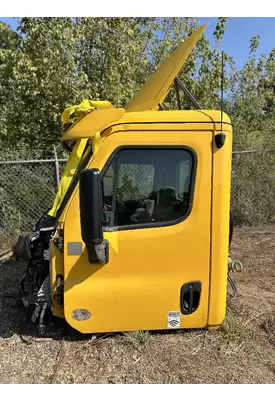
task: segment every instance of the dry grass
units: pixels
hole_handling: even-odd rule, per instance
[[[150,338],[150,333],[147,331],[134,331],[132,332],[127,332],[123,333],[124,337],[123,339],[125,343],[130,345],[137,349],[145,345],[149,342]]]
[[[261,327],[266,333],[268,337],[268,339],[275,347],[275,315],[273,314],[269,314],[271,315],[267,315],[261,325]]]
[[[224,334],[224,336],[231,338],[241,337],[244,333],[245,326],[244,325],[239,317],[234,315],[229,312],[228,313],[221,328],[221,330]]]
[[[0,267],[0,311],[1,315],[0,334],[0,383],[7,383],[275,383],[275,292],[274,288],[275,276],[275,236],[274,227],[253,229],[245,228],[236,230],[231,253],[232,257],[240,259],[244,266],[243,272],[234,275],[239,295],[229,305],[224,323],[220,330],[211,332],[199,330],[164,332],[134,332],[122,334],[90,335],[81,335],[74,331],[62,321],[56,320],[48,325],[47,339],[39,339],[35,331],[28,323],[25,309],[16,309],[14,299],[5,295],[13,293],[22,270],[21,266],[15,262],[4,263]]]

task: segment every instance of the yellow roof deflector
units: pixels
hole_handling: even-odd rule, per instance
[[[194,32],[170,55],[145,84],[134,98],[129,102],[125,108],[127,112],[138,111],[158,110],[159,104],[163,102],[169,91],[173,83],[175,78],[179,73],[192,50],[195,46],[207,25],[205,24]]]
[[[179,73],[192,50],[195,46],[208,24],[204,25],[191,34],[164,62],[149,79],[134,98],[129,102],[125,108],[118,108],[108,105],[109,108],[96,109],[80,118],[66,130],[61,140],[62,142],[75,139],[86,138],[92,138],[98,131],[102,131],[113,123],[119,121],[126,112],[153,111],[158,111],[159,104],[163,102],[173,84],[175,78]]]
[[[125,112],[125,110],[121,108],[112,108],[104,110],[96,110],[86,115],[69,128],[64,134],[61,140],[62,142],[69,140],[83,138],[92,138],[98,131],[103,129],[112,123],[121,119],[121,118]]]

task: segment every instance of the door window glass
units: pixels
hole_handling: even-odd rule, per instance
[[[103,177],[103,186],[104,220],[105,226],[122,226],[164,223],[175,221],[183,218],[189,211],[190,201],[192,193],[192,179],[194,167],[194,155],[188,150],[183,148],[179,149],[140,149],[126,148],[118,152]]]

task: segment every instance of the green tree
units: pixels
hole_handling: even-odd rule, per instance
[[[189,35],[201,24],[196,18],[40,18],[20,18],[17,32],[12,31],[8,25],[0,22],[0,145],[0,159],[45,157],[52,156],[52,144],[58,145],[63,132],[60,116],[65,107],[81,102],[85,98],[110,101],[116,106],[123,107],[164,59]],[[260,39],[257,35],[250,40],[250,51],[246,64],[238,70],[230,54],[224,54],[225,70],[224,84],[225,96],[224,106],[232,121],[234,136],[234,149],[275,148],[275,48],[268,54],[257,55]],[[275,154],[271,152],[267,155],[233,156],[233,211],[240,222],[250,223],[275,220],[274,184]],[[219,17],[213,33],[215,46],[212,46],[203,34],[184,66],[179,77],[205,109],[220,109],[221,68],[221,54],[223,37],[226,33],[227,17]],[[178,107],[175,91],[171,91],[164,103],[165,108],[173,109]],[[183,109],[193,107],[182,92],[180,98]]]
[[[53,153],[51,145],[59,143],[63,128],[60,121],[60,114],[66,106],[81,102],[84,98],[107,99],[117,106],[124,106],[168,54],[199,25],[195,18],[20,18],[17,35],[5,26],[5,46],[1,48],[0,59],[1,102],[2,112],[0,119],[0,138],[6,147],[18,149],[22,152],[33,154],[35,148],[37,153],[46,156]],[[212,50],[208,41],[203,37],[184,68],[182,79],[206,108],[218,104],[218,92],[220,85],[220,56],[217,50]],[[221,39],[225,26],[226,19],[220,18],[215,33],[217,41]],[[168,108],[176,107],[175,96],[173,92],[167,99]],[[189,107],[188,101],[182,97],[183,107]]]
[[[60,120],[60,115],[66,104],[78,101],[80,93],[84,92],[87,78],[81,69],[77,69],[74,53],[75,40],[73,20],[69,18],[21,18],[19,25],[19,32],[23,35],[20,42],[20,46],[11,51],[3,50],[1,80],[5,86],[5,99],[8,105],[5,130],[1,132],[1,138],[9,145],[25,144],[34,148],[43,148],[46,152],[49,145],[58,142],[62,128]]]

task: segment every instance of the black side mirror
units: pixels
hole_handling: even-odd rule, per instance
[[[90,263],[100,263],[104,264],[108,262],[108,242],[103,239],[103,230],[102,223],[103,209],[100,173],[98,169],[86,169],[81,172],[80,177],[79,189],[80,201],[80,214],[82,238],[86,246]]]

